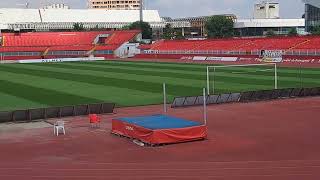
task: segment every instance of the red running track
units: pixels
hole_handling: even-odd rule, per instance
[[[208,119],[209,140],[157,147],[139,147],[129,140],[110,135],[111,119],[117,117],[140,115],[149,115],[161,112],[161,105],[115,109],[116,113],[112,115],[104,115],[101,129],[90,129],[87,117],[80,117],[66,119],[67,135],[55,137],[51,128],[46,128],[4,132],[0,133],[0,180],[19,180],[66,179],[89,180],[108,179],[117,180],[132,179],[136,180],[147,179],[163,180],[167,179],[190,180],[198,179],[249,180],[315,180],[320,178],[320,120],[320,98],[314,98],[292,99],[253,103],[216,105],[208,107],[209,121]],[[178,117],[201,120],[201,107],[192,107],[190,108],[170,109],[169,114]]]

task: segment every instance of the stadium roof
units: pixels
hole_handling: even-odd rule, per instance
[[[305,19],[237,19],[234,26],[236,28],[260,28],[271,27],[269,28],[276,27],[305,27]]]
[[[21,9],[7,8],[5,9],[0,9],[0,29],[7,29],[14,30],[12,29],[41,30],[50,30],[73,29],[73,23],[83,23],[85,28],[116,28],[118,29],[131,23],[140,20],[139,10],[109,10],[87,9]],[[160,17],[157,10],[144,10],[143,13],[144,17],[144,21],[149,22],[152,28],[161,28],[165,26],[165,24]]]
[[[107,22],[111,23],[115,22],[124,23],[129,23],[134,22],[139,20],[139,10],[104,10],[72,9],[0,9],[0,23],[4,24],[21,23],[40,23],[38,22],[45,23],[55,22],[53,23],[62,22],[84,22],[88,23],[97,22]],[[144,20],[148,22],[161,22],[161,19],[157,10],[143,10]]]

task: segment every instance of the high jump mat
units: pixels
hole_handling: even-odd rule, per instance
[[[118,135],[127,137],[138,140],[147,144],[153,145],[166,144],[178,143],[206,139],[207,135],[207,129],[206,125],[197,122],[165,115],[152,115],[150,116],[145,116],[129,117],[114,119],[112,121],[112,133]]]

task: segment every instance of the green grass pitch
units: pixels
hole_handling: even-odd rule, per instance
[[[162,83],[167,83],[167,92],[170,100],[176,96],[202,95],[202,88],[206,86],[206,65],[194,64],[161,63],[145,62],[137,62],[101,61],[99,62],[84,62],[62,63],[38,64],[0,64],[0,111],[55,106],[73,105],[80,104],[103,102],[113,102],[120,106],[131,106],[153,104],[160,104],[162,101]],[[223,68],[218,70],[216,74],[216,93],[231,92],[236,92],[261,89],[273,89],[273,70],[268,67],[261,67]],[[279,82],[279,88],[298,87],[320,87],[320,69],[278,68]]]

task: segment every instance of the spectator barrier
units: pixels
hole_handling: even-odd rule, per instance
[[[35,109],[19,110],[12,111],[0,112],[0,123],[3,122],[12,122],[41,120],[43,119],[58,118],[76,116],[87,115],[92,113],[97,114],[113,113],[113,112],[115,105],[114,103],[101,103],[99,104],[75,105],[75,106],[54,107],[42,108]]]
[[[207,95],[207,105],[214,104],[221,104],[239,102],[247,102],[264,101],[276,99],[291,98],[301,97],[314,96],[320,96],[320,87],[316,87],[312,88],[292,88],[282,89],[268,90],[252,91],[237,93],[230,93],[215,95]],[[184,107],[193,106],[198,106],[203,104],[203,96],[191,96],[189,97],[176,97],[172,104],[172,108]]]

